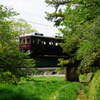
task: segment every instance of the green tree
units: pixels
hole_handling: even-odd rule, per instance
[[[3,81],[10,78],[11,79],[16,83],[17,83],[21,76],[25,75],[25,71],[22,68],[32,67],[33,65],[33,60],[28,57],[28,55],[23,53],[19,51],[17,45],[16,47],[17,43],[16,40],[16,36],[19,36],[17,35],[16,35],[11,25],[12,21],[11,21],[8,19],[14,16],[18,15],[18,13],[14,12],[13,9],[9,9],[5,7],[2,5],[0,5],[0,81]]]
[[[47,20],[55,21],[54,22],[56,26],[60,26],[64,27],[59,29],[63,35],[63,37],[65,41],[63,44],[61,44],[62,47],[65,53],[66,51],[70,56],[70,58],[63,62],[66,64],[70,63],[74,63],[77,61],[79,61],[79,64],[76,66],[79,66],[79,70],[83,72],[87,72],[86,71],[91,69],[91,68],[96,62],[95,66],[100,66],[100,30],[100,4],[99,0],[63,0],[46,0],[46,4],[47,3],[52,6],[55,7],[55,11],[52,13],[47,13]]]
[[[14,32],[18,34],[16,35],[21,35],[30,33],[35,32],[37,32],[35,29],[34,30],[30,24],[28,24],[28,22],[23,19],[12,19],[14,20],[10,20],[12,21],[11,25]]]

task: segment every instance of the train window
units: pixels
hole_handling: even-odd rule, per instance
[[[20,39],[20,43],[23,43],[23,39]]]
[[[30,43],[31,41],[31,39],[30,38],[26,38],[25,44],[26,43]]]
[[[46,41],[44,41],[44,45],[46,45]]]
[[[23,40],[22,43],[25,43],[25,38],[21,39]]]
[[[35,40],[33,40],[33,43],[35,43]]]
[[[31,43],[31,39],[29,38],[22,38],[21,40],[20,38],[20,43]]]
[[[39,39],[37,39],[37,44],[41,44],[41,40]]]
[[[46,45],[46,41],[42,40],[41,43],[42,45]]]
[[[50,40],[49,45],[51,45],[52,44]]]
[[[35,40],[37,41],[37,44],[46,45],[46,41],[39,39]]]
[[[41,41],[42,46],[44,43],[44,41]]]
[[[54,45],[54,43],[55,42],[51,41],[50,40],[49,45]]]
[[[20,40],[20,43],[23,43],[24,41],[24,39],[22,37]]]
[[[56,41],[55,45],[58,46],[58,43]]]
[[[51,41],[50,40],[49,45],[54,45],[55,46],[56,45],[55,41]]]

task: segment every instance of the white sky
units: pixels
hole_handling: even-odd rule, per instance
[[[42,33],[47,36],[55,36],[58,31],[57,28],[54,27],[52,22],[46,20],[45,17],[46,16],[45,11],[50,12],[52,12],[53,8],[49,7],[47,7],[47,3],[46,5],[45,0],[0,0],[0,4],[4,4],[3,5],[8,7],[10,8],[14,8],[14,12],[15,11],[21,14],[16,18],[22,18],[26,20],[26,21],[30,21],[28,23],[32,25],[32,27],[36,29],[39,33]],[[38,24],[35,23],[40,23],[40,25]],[[43,24],[45,25],[42,25]],[[46,25],[48,26],[45,26]]]

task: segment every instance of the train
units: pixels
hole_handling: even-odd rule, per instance
[[[41,33],[38,33],[34,32],[36,33],[31,33],[19,36],[19,49],[24,52],[28,52],[32,55],[34,56],[35,55],[62,55],[63,54],[62,50],[63,51],[60,45],[58,44],[63,43],[63,38],[61,37],[58,38],[57,36],[53,37],[45,36]]]

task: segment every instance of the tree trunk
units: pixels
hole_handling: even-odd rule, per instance
[[[79,74],[77,74],[77,70],[76,66],[72,72],[72,68],[70,67],[66,67],[65,70],[65,80],[68,81],[79,81]]]

